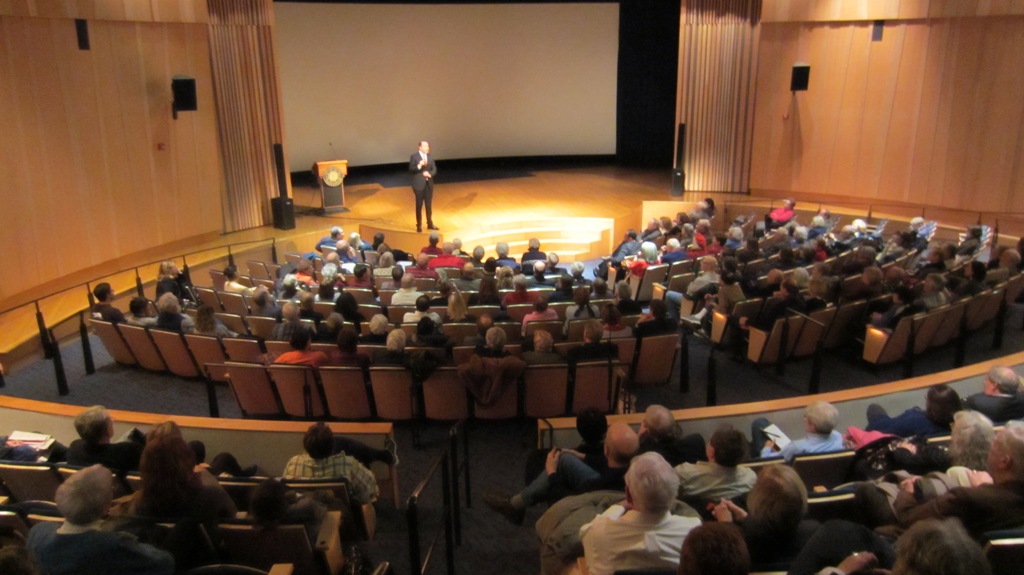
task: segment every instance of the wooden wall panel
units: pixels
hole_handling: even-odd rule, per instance
[[[764,0],[763,23],[798,22],[838,22],[909,19],[991,16],[1024,15],[1024,3],[1017,0]]]
[[[1024,178],[1020,177],[1024,159],[1024,83],[1019,81],[1019,70],[1024,69],[1024,17],[1015,16],[969,17],[886,22],[881,42],[871,42],[871,22],[798,23],[762,24],[758,68],[751,188],[776,193],[815,193],[873,199],[908,201],[931,206],[995,212],[1024,210]],[[799,59],[811,64],[810,91],[794,94],[788,93],[788,78],[792,64]],[[996,9],[992,5],[971,4],[969,13]]]
[[[0,146],[5,158],[0,173],[8,191],[0,196],[3,224],[0,228],[0,264],[19,273],[0,276],[0,308],[6,296],[149,247],[221,231],[220,202],[222,184],[206,25],[90,20],[90,51],[78,50],[72,19],[0,16],[0,127]],[[182,73],[197,79],[199,111],[182,113],[177,121],[171,119],[171,76]]]

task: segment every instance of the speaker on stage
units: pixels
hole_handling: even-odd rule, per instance
[[[678,168],[673,169],[672,180],[672,188],[670,192],[670,196],[675,197],[683,196],[684,190],[684,173],[682,169]]]
[[[296,228],[293,199],[286,197],[271,198],[273,218],[273,224],[275,228],[283,230],[290,230]]]
[[[810,65],[805,63],[797,63],[793,65],[791,77],[791,90],[792,92],[808,90],[810,69]]]
[[[195,79],[190,77],[177,75],[172,78],[172,92],[173,96],[172,107],[172,116],[176,120],[178,111],[197,111],[197,100]]]

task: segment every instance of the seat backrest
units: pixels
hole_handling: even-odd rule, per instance
[[[452,340],[457,345],[461,345],[466,337],[472,337],[477,335],[478,331],[476,324],[471,322],[454,322],[452,323],[444,323],[442,327],[442,332]]]
[[[314,552],[306,534],[305,528],[302,524],[288,525],[280,525],[272,528],[260,529],[251,524],[222,522],[219,527],[219,534],[222,539],[228,555],[233,562],[268,571],[276,563],[292,563],[294,568],[293,575],[321,575]]]
[[[814,321],[805,321],[797,339],[794,343],[791,353],[793,357],[800,358],[807,357],[814,354],[818,346],[822,341],[838,311],[836,307],[830,304],[825,308],[814,312],[808,315]]]
[[[469,416],[469,406],[466,386],[460,380],[457,368],[453,367],[438,367],[428,378],[421,383],[425,418],[435,420],[459,420]]]
[[[283,354],[293,351],[293,349],[289,341],[284,341],[268,340],[263,343],[270,357],[275,358]]]
[[[250,331],[253,336],[266,339],[270,338],[277,323],[276,319],[271,317],[253,316],[248,316],[247,321]]]
[[[526,303],[528,304],[515,304],[507,306],[506,311],[511,321],[521,324],[526,315],[533,312],[534,308],[533,304]]]
[[[586,318],[584,319],[572,319],[568,320],[568,326],[565,340],[571,342],[582,342],[583,338],[584,328],[586,324],[592,318]]]
[[[388,314],[389,322],[393,324],[398,324],[402,323],[406,313],[411,313],[416,311],[414,306],[401,306],[393,305],[388,307]]]
[[[669,277],[668,286],[668,291],[675,291],[685,293],[690,283],[696,279],[697,273],[689,272],[670,276]]]
[[[650,300],[652,295],[652,287],[654,283],[660,283],[665,281],[668,273],[669,264],[650,265],[645,269],[644,274],[641,279],[637,290],[633,292],[633,299],[640,302],[646,302]]]
[[[932,347],[940,347],[945,345],[954,339],[959,332],[967,304],[966,300],[961,300],[950,305],[950,307],[945,318],[940,324],[929,345]]]
[[[774,364],[785,358],[794,347],[806,318],[802,316],[791,316],[777,319],[768,333],[756,328],[749,329],[748,359],[758,364]],[[784,328],[786,332],[786,349],[782,348]]]
[[[227,363],[229,384],[235,396],[244,417],[249,418],[279,418],[285,413],[279,397],[265,366],[240,363]]]
[[[172,373],[180,377],[191,378],[197,378],[203,375],[190,353],[182,333],[153,329],[149,333],[161,356]]]
[[[375,298],[371,289],[363,288],[344,288],[344,292],[352,295],[358,304],[367,304],[375,302]]]
[[[792,467],[804,482],[808,492],[812,492],[815,488],[820,486],[829,489],[847,482],[852,474],[855,451],[849,450],[829,453],[797,455],[792,462]]]
[[[1024,562],[1024,534],[1018,530],[1014,530],[1018,532],[1013,535],[1008,534],[994,538],[990,538],[984,548],[985,554],[992,569],[992,575],[1012,575],[1019,574],[1021,566]]]
[[[388,420],[408,420],[413,419],[415,414],[413,381],[411,372],[401,367],[370,367],[370,378],[372,390],[376,403],[378,417]]]
[[[5,462],[0,462],[0,481],[16,502],[21,502],[37,500],[42,501],[54,501],[57,489],[62,482],[61,476],[49,465],[29,464]]]
[[[812,493],[808,500],[807,517],[821,523],[834,519],[849,519],[857,516],[859,504],[855,492],[845,492],[839,493],[827,492],[820,495]]]
[[[227,329],[241,336],[246,336],[250,334],[249,328],[244,317],[241,315],[234,313],[215,313],[215,318],[221,322]]]
[[[526,334],[524,340],[532,342],[534,334],[537,330],[546,331],[551,335],[554,341],[561,341],[563,337],[564,322],[556,320],[550,321],[538,321],[528,322],[525,327]]]
[[[215,290],[213,288],[203,287],[195,287],[194,289],[201,303],[206,305],[217,311],[223,311],[220,301],[217,297]],[[223,289],[223,283],[220,288]]]
[[[155,344],[147,331],[147,328],[136,326],[132,326],[122,323],[117,326],[129,347],[136,358],[140,366],[153,371],[166,371],[167,367]]]
[[[914,326],[914,347],[913,352],[915,355],[923,353],[930,347],[933,340],[941,325],[946,322],[951,308],[948,306],[943,306],[930,312],[920,319]]]
[[[565,322],[566,316],[566,310],[571,306],[575,304],[570,301],[560,301],[558,302],[553,302],[549,303],[548,308],[553,310],[557,313],[559,321]]]
[[[216,291],[223,291],[226,284],[226,277],[222,271],[213,269],[207,269],[212,282],[213,286]]]
[[[250,312],[248,306],[242,294],[238,293],[219,291],[217,296],[222,305],[224,312],[241,316],[247,316]]]
[[[866,328],[863,358],[867,362],[879,365],[889,364],[903,359],[909,346],[911,330],[916,317],[924,318],[920,316],[907,316],[900,319],[895,328],[890,332],[870,326]]]
[[[376,416],[372,392],[362,368],[325,366],[319,369],[319,375],[327,411],[332,418],[343,419],[367,419]]]
[[[633,340],[638,347],[635,358],[631,357],[632,365],[630,384],[634,386],[649,386],[666,384],[671,377],[680,343],[679,338],[674,332],[669,334],[645,337],[638,340]],[[624,341],[617,341],[621,352]]]
[[[528,366],[524,373],[524,416],[529,417],[550,417],[563,415],[568,412],[567,394],[568,388],[568,367],[565,363],[554,365],[540,365]]]
[[[265,359],[264,353],[257,340],[248,338],[223,338],[221,342],[230,361],[235,362],[258,363],[263,363]]]
[[[264,262],[255,260],[249,260],[247,263],[249,274],[253,279],[271,279],[271,276],[266,264]]]
[[[573,393],[570,413],[577,414],[588,408],[595,408],[604,413],[610,413],[613,403],[613,394],[615,386],[615,368],[619,365],[617,361],[597,361],[576,364],[572,375]]]
[[[316,375],[312,367],[297,365],[284,365],[279,364],[266,367],[273,382],[285,414],[295,418],[320,418],[324,416],[323,402],[317,384]]]
[[[92,329],[100,339],[107,351],[116,362],[123,365],[136,365],[137,361],[133,353],[121,334],[113,323],[94,319],[90,319],[89,324]]]
[[[838,308],[836,315],[828,331],[825,336],[824,349],[831,349],[843,345],[852,338],[851,326],[863,316],[867,305],[866,301],[861,300],[844,304]]]

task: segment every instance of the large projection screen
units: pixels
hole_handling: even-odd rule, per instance
[[[437,159],[604,154],[615,154],[618,9],[617,3],[433,5],[275,3],[276,37],[290,171],[308,170],[315,160],[346,159],[354,166],[406,162],[420,140],[427,138]]]

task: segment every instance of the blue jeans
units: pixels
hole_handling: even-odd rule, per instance
[[[589,466],[576,456],[567,453],[561,455],[558,460],[557,469],[558,480],[571,490],[586,483],[600,478],[600,474]],[[551,478],[545,471],[539,474],[521,493],[524,503],[528,507],[545,500],[550,492]]]
[[[667,316],[678,321],[680,314],[680,310],[684,295],[682,292],[672,291],[668,291],[665,293],[665,297],[667,308]]]

